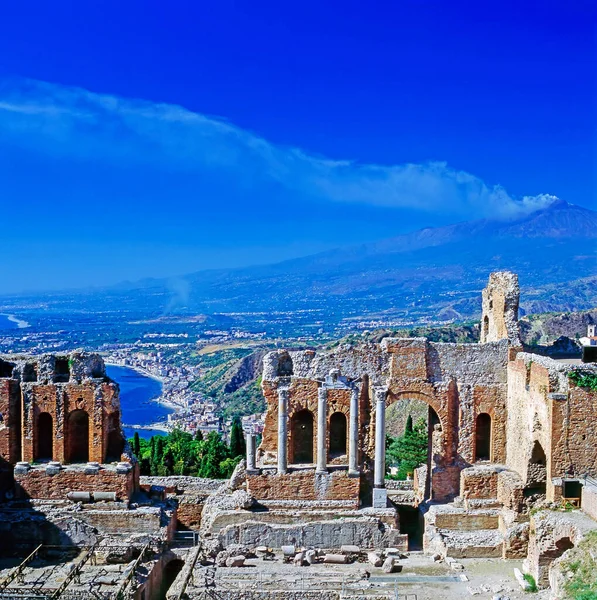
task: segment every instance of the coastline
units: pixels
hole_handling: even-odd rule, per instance
[[[105,366],[109,366],[127,368],[135,371],[158,382],[162,385],[162,391],[165,379],[152,373],[141,367],[126,364],[122,364],[111,362],[105,362]],[[163,397],[163,394],[150,399],[150,401],[164,406],[167,408],[172,409],[175,413],[183,409],[184,407],[170,401]],[[158,429],[158,427],[143,426],[145,427],[154,429]]]
[[[18,329],[22,329],[30,327],[30,323],[24,320],[20,319],[14,315],[3,313],[2,312],[2,316],[4,316],[10,321],[16,324]]]

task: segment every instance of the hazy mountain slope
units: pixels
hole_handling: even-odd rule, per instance
[[[319,311],[317,318],[326,322],[369,316],[414,321],[422,319],[461,319],[480,311],[480,293],[491,271],[509,269],[518,272],[523,292],[523,307],[533,312],[586,309],[597,306],[597,275],[595,250],[597,245],[597,212],[558,201],[547,208],[515,221],[503,222],[484,220],[426,229],[369,244],[354,246],[269,265],[237,269],[202,271],[171,281],[155,279],[123,284],[102,290],[81,292],[77,301],[80,306],[100,303],[121,308],[141,309],[146,313],[191,313]]]

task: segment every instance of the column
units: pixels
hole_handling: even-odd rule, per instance
[[[375,445],[374,485],[375,488],[384,488],[385,486],[385,432],[385,408],[386,390],[382,388],[375,389],[376,405]]]
[[[246,433],[246,468],[248,473],[256,472],[256,454],[255,435],[252,433]]]
[[[287,413],[288,407],[288,389],[278,389],[278,396],[279,401],[278,406],[278,465],[278,474],[283,474],[287,473],[287,449],[288,427],[288,417]]]
[[[318,413],[317,436],[317,467],[316,472],[321,473],[327,473],[327,389],[322,385],[318,390]]]
[[[359,432],[358,425],[359,403],[359,389],[356,385],[352,390],[350,404],[349,427],[349,457],[349,476],[358,476],[360,473],[358,465],[358,452]]]

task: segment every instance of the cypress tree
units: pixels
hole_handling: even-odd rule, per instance
[[[233,420],[231,428],[230,441],[230,457],[234,458],[240,456],[244,456],[246,452],[246,446],[240,417],[236,416]]]
[[[134,454],[138,459],[140,455],[140,440],[138,431],[135,431],[134,435],[132,449]]]
[[[195,436],[195,441],[200,442],[201,442],[205,439],[204,438],[202,431],[198,427]]]
[[[409,414],[406,422],[405,433],[411,433],[413,430],[413,420],[411,415]]]

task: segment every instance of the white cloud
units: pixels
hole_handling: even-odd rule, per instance
[[[343,203],[359,203],[391,207],[401,207],[464,217],[485,217],[510,218],[524,215],[546,206],[556,198],[549,195],[529,196],[514,200],[501,186],[490,186],[470,173],[453,169],[443,162],[420,164],[376,165],[347,160],[334,160],[309,154],[299,149],[279,146],[223,120],[192,112],[175,105],[159,104],[92,93],[86,90],[27,80],[0,84],[0,134],[5,138],[54,155],[112,162],[120,167],[144,165],[153,169],[191,173],[214,172],[223,174],[223,185],[231,178],[245,185],[258,187],[263,182],[275,182],[298,197]]]

